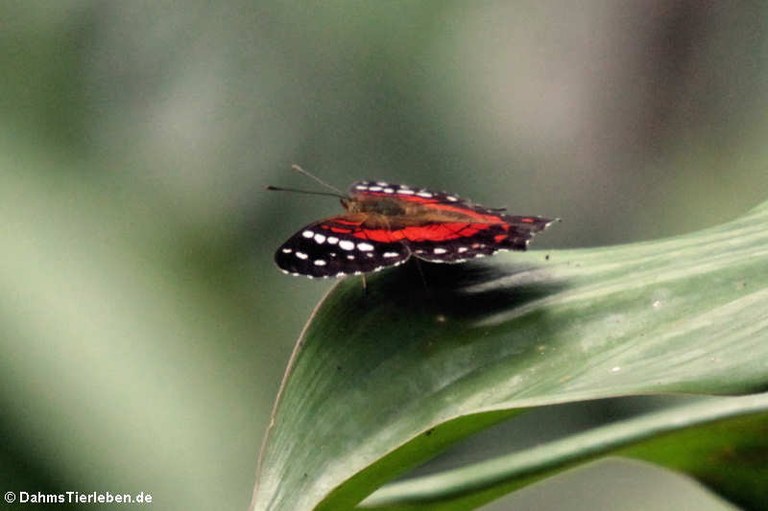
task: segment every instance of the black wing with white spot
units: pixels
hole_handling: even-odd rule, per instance
[[[427,261],[438,263],[460,263],[470,259],[492,255],[497,252],[513,250],[518,251],[524,251],[537,233],[545,229],[556,220],[542,217],[525,217],[505,215],[501,215],[502,223],[491,225],[485,229],[475,232],[470,236],[456,238],[444,241],[425,241],[408,243],[414,257]]]
[[[478,208],[488,211],[488,208],[477,206],[465,199],[463,199],[457,195],[442,191],[436,191],[418,187],[413,187],[402,184],[393,184],[381,181],[364,180],[355,182],[350,185],[348,192],[350,196],[359,195],[366,195],[378,197],[382,197],[391,196],[403,200],[411,200],[429,204],[449,204],[466,207],[471,209]],[[491,211],[503,211],[503,209],[499,209]]]
[[[344,217],[335,217],[309,225],[294,235],[277,250],[275,258],[276,265],[287,274],[321,278],[340,277],[351,274],[358,274],[380,270],[384,268],[401,264],[407,260],[412,253],[403,243],[385,243],[353,237],[354,230],[348,222],[340,222]]]

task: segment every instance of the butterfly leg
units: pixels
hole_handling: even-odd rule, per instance
[[[420,261],[418,258],[414,258],[419,275],[426,294],[429,294],[429,287]]]

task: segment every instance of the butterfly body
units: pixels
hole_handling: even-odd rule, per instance
[[[277,250],[275,257],[276,263],[285,273],[310,277],[339,277],[350,274],[360,274],[402,264],[412,256],[431,262],[458,263],[473,258],[489,255],[502,250],[524,250],[535,235],[555,220],[536,216],[516,216],[504,214],[503,210],[483,207],[447,193],[377,181],[360,181],[352,184],[347,195],[340,200],[347,213],[310,224],[293,236]]]

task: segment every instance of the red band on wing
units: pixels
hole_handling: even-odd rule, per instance
[[[358,238],[389,243],[393,242],[406,241],[418,242],[429,241],[437,242],[470,237],[474,236],[479,232],[489,228],[492,224],[483,223],[479,224],[469,224],[465,222],[448,222],[406,227],[398,229],[362,229],[352,234]]]

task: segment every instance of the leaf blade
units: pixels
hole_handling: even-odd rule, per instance
[[[737,481],[717,477],[719,469],[724,468],[722,454],[740,445],[753,447],[759,444],[763,453],[768,446],[768,441],[763,433],[768,427],[768,393],[750,396],[709,399],[703,402],[685,404],[577,434],[520,452],[439,474],[392,484],[376,492],[362,503],[361,508],[384,510],[404,509],[445,510],[472,509],[502,495],[563,471],[606,455],[624,456],[639,459],[684,472],[702,481],[726,497],[750,508],[758,509],[758,504],[768,502],[768,488],[763,484],[768,473],[768,465],[749,466]],[[751,427],[751,435],[738,435],[734,444],[732,437],[745,429],[745,423]],[[693,435],[704,436],[696,444],[685,439]],[[733,486],[740,486],[737,492]]]

